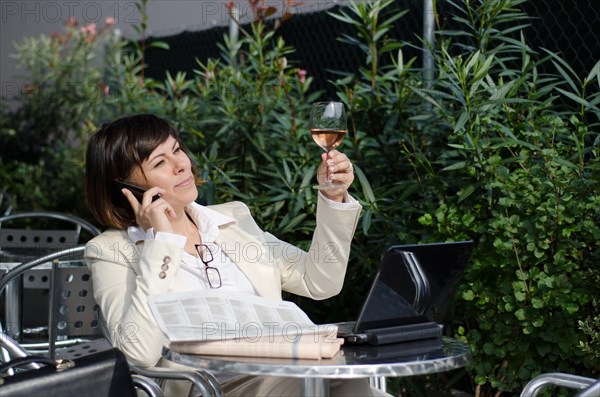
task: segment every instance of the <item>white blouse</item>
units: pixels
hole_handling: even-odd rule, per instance
[[[236,220],[211,209],[200,205],[195,202],[186,207],[186,211],[198,227],[201,240],[211,251],[213,259],[208,265],[217,269],[220,275],[222,284],[221,288],[247,294],[256,295],[256,291],[248,279],[243,273],[230,259],[215,242],[220,226],[231,223],[237,223]],[[186,275],[185,279],[186,285],[181,286],[182,290],[207,289],[211,288],[208,281],[204,263],[197,257],[184,252],[180,268]],[[136,225],[128,228],[128,236],[133,241],[152,239],[167,241],[177,244],[183,249],[187,238],[182,235],[165,232],[157,232],[155,236],[152,228],[145,232],[141,227]]]

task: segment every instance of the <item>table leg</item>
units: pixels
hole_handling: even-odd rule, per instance
[[[301,396],[306,397],[329,397],[329,379],[323,378],[303,378],[301,386]]]

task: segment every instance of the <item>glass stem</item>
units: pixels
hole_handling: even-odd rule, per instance
[[[331,186],[332,184],[331,178],[330,177],[330,171],[329,166],[327,163],[327,162],[329,159],[329,151],[331,150],[327,150],[326,163],[326,178],[325,185],[327,186]]]

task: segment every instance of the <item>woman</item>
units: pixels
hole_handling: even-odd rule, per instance
[[[318,193],[317,222],[310,254],[280,240],[259,228],[244,203],[234,202],[207,207],[197,205],[196,172],[187,149],[173,126],[167,121],[153,115],[142,114],[123,118],[102,127],[88,143],[86,163],[86,193],[88,205],[96,219],[109,229],[89,242],[86,251],[86,260],[92,272],[95,298],[112,333],[112,343],[124,352],[132,364],[140,366],[171,365],[161,358],[162,347],[168,344],[148,308],[146,297],[151,295],[211,288],[220,288],[280,300],[284,291],[316,299],[325,299],[338,294],[342,287],[353,236],[361,208],[346,192],[354,178],[352,165],[344,154],[334,151],[323,155],[317,179],[322,183],[328,168],[332,180],[343,184],[345,188]],[[139,201],[130,189],[120,187],[115,181],[123,181],[147,189]],[[208,254],[211,258],[210,266],[218,269],[218,280],[207,278],[206,263]],[[262,247],[262,255],[246,258],[245,249],[250,243],[254,247]],[[253,388],[265,387],[264,381],[253,379]],[[237,393],[249,393],[241,381]],[[269,387],[260,391],[277,390]]]

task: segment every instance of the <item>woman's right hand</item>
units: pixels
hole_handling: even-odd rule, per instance
[[[162,198],[152,201],[152,198],[156,195],[160,196],[165,193],[164,189],[157,187],[152,187],[145,192],[141,202],[138,201],[131,191],[125,188],[121,190],[126,197],[132,208],[136,218],[136,223],[145,230],[153,228],[155,232],[160,231],[169,232],[173,233],[173,230],[170,219],[175,216],[174,210],[168,202]]]

